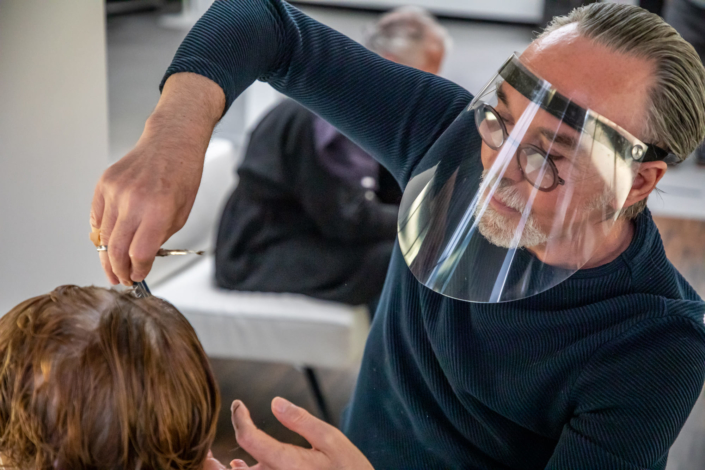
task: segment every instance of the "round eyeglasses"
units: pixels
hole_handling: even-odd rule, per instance
[[[559,185],[564,185],[565,181],[559,177],[556,165],[546,153],[534,145],[527,144],[518,146],[516,153],[516,158],[523,175],[528,182],[541,191],[548,192],[553,190]],[[475,110],[475,123],[482,139],[492,150],[499,150],[506,141],[509,135],[503,120],[492,106],[485,104],[481,104]]]

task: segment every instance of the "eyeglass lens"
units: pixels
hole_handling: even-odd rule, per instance
[[[556,173],[556,169],[549,158],[539,149],[531,145],[522,145],[517,150],[517,160],[525,178],[536,188],[547,191],[554,189],[557,185],[558,178]],[[494,108],[486,104],[482,104],[475,109],[475,119],[477,128],[482,139],[492,150],[498,150],[504,143],[508,136],[504,122]]]

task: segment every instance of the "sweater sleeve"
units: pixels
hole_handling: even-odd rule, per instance
[[[406,184],[413,169],[433,143],[453,121],[472,98],[469,93],[457,85],[442,78],[385,60],[347,37],[317,22],[282,0],[217,0],[189,33],[179,48],[162,81],[161,87],[171,74],[182,72],[197,73],[213,80],[225,91],[227,107],[256,79],[264,80],[279,91],[296,100],[332,124],[389,169],[402,186]]]
[[[665,468],[669,449],[685,422],[701,391],[705,377],[705,340],[702,326],[682,317],[669,316],[645,321],[631,331],[598,350],[574,386],[572,395],[575,407],[572,418],[564,429],[554,453],[546,469],[553,470],[572,468],[588,469],[660,470]]]

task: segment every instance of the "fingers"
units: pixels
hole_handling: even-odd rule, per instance
[[[111,237],[111,233],[116,222],[117,215],[108,207],[104,212],[101,219],[101,225],[98,227],[99,231],[99,240],[101,245],[108,245]],[[120,280],[113,270],[112,264],[108,252],[100,252],[100,260],[104,271],[110,283],[114,285],[119,284]]]
[[[103,226],[91,232],[91,240],[97,245],[108,245],[108,253],[101,252],[101,262],[111,284],[122,283],[129,286],[134,282],[139,282],[145,279],[152,267],[156,254],[164,240],[164,234],[169,234],[168,225],[162,217],[157,216],[144,218],[138,222],[126,217],[120,217],[113,223],[112,213],[108,210],[103,218]]]
[[[101,265],[103,269],[110,284],[115,285],[119,284],[121,282],[118,278],[113,272],[109,257],[107,252],[100,252],[99,255]]]
[[[272,410],[276,418],[285,426],[303,437],[316,449],[320,450],[325,453],[335,449],[337,442],[343,437],[339,430],[312,415],[305,410],[280,397],[276,397],[272,402]]]
[[[147,220],[143,219],[135,232],[129,247],[129,257],[131,264],[131,268],[129,279],[135,282],[139,282],[145,279],[152,267],[156,254],[164,241],[163,237],[168,228],[162,219],[158,218],[151,218]]]
[[[101,187],[100,182],[95,190],[91,208],[90,219],[91,230],[90,239],[96,247],[107,244],[101,237],[101,226],[104,220],[110,220],[110,223],[105,223],[104,232],[108,237],[114,223],[113,219],[104,217],[105,203],[104,198],[100,189]],[[114,273],[107,252],[100,252],[99,256],[102,267],[110,284],[115,285],[120,282],[118,278]]]
[[[277,397],[272,401],[272,410],[279,421],[285,426],[305,438],[314,448],[308,451],[308,465],[301,468],[352,468],[362,470],[374,470],[367,458],[356,448],[352,442],[337,429],[313,416],[305,410],[292,404],[283,398]],[[312,462],[319,463],[318,467],[309,464]]]
[[[129,255],[130,244],[138,227],[138,222],[128,218],[130,216],[121,214],[118,218],[112,230],[104,230],[101,226],[101,236],[103,243],[108,245],[108,258],[113,272],[123,285],[130,286],[133,284],[130,277],[131,271],[131,261]]]
[[[233,402],[231,409],[232,413],[232,423],[235,430],[236,437],[238,444],[256,460],[268,468],[276,469],[281,468],[279,464],[283,462],[290,462],[289,468],[297,468],[293,463],[301,459],[297,452],[295,447],[280,442],[264,433],[255,426],[250,416],[249,411],[241,401],[237,400]]]
[[[248,465],[243,461],[238,459],[239,460],[234,460],[230,462],[230,468],[236,470],[240,470],[249,469]]]
[[[229,470],[224,465],[213,456],[212,451],[209,450],[206,460],[203,466],[203,470]]]

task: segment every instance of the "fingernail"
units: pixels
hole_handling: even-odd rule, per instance
[[[294,405],[290,402],[280,397],[276,397],[274,400],[274,408],[278,413],[283,414],[287,413],[288,411],[294,407]]]
[[[231,413],[234,413],[235,411],[242,403],[240,400],[234,400],[232,404],[231,405]]]
[[[230,462],[230,464],[231,468],[238,469],[244,468],[248,468],[246,462],[245,462],[242,460],[236,459]]]

